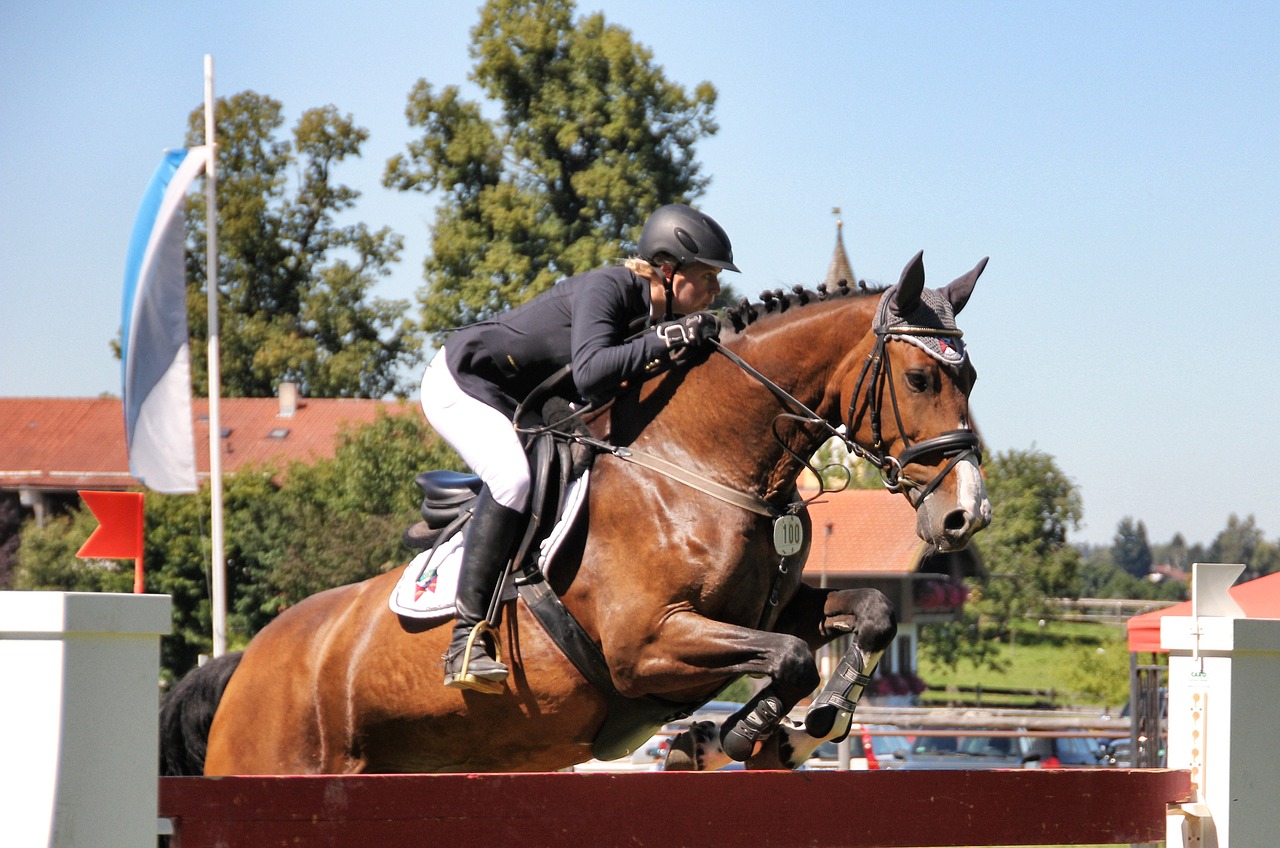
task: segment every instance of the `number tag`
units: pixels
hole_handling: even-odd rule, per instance
[[[773,536],[775,551],[782,556],[789,556],[795,554],[802,548],[804,539],[803,528],[801,520],[798,516],[789,514],[778,517],[775,521],[773,529]]]

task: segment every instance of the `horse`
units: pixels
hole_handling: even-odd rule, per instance
[[[795,766],[778,725],[820,683],[813,652],[839,636],[849,636],[858,671],[870,671],[897,631],[889,599],[874,589],[819,590],[801,582],[809,526],[793,553],[783,557],[773,543],[779,516],[805,516],[795,482],[820,444],[839,431],[851,450],[879,466],[887,485],[914,504],[919,537],[941,551],[961,549],[990,520],[977,437],[969,421],[968,397],[976,376],[951,317],[964,307],[987,260],[942,289],[925,289],[922,252],[909,261],[898,284],[880,292],[840,286],[772,292],[729,312],[716,349],[696,365],[663,370],[617,399],[603,414],[614,451],[599,454],[591,473],[585,535],[575,565],[551,580],[560,599],[605,658],[611,683],[624,698],[700,705],[744,674],[763,679],[764,686],[721,730],[724,747],[749,768]],[[395,571],[319,593],[284,611],[252,639],[225,685],[208,731],[204,774],[311,774],[553,771],[587,761],[612,703],[562,654],[522,601],[507,603],[495,636],[512,672],[498,694],[444,688],[439,660],[449,636],[449,621],[427,626],[390,612],[387,601],[398,577]],[[695,481],[623,458],[630,454],[656,457],[664,468],[686,469]],[[826,723],[827,739],[842,731]]]

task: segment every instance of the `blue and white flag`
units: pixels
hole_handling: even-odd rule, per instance
[[[183,207],[187,190],[206,166],[210,148],[203,146],[188,150],[168,151],[149,183],[134,226],[126,262],[122,320],[123,400],[130,473],[152,490],[163,493],[189,493],[198,491],[192,414],[190,360],[185,284]]]

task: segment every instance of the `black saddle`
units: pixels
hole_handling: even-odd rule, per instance
[[[444,470],[433,470],[419,473],[414,480],[423,493],[421,512],[423,519],[406,530],[403,537],[404,543],[412,549],[424,550],[432,546],[442,531],[455,521],[465,512],[469,512],[471,506],[479,494],[483,482],[478,475]]]
[[[534,394],[517,412],[516,421],[525,435],[526,453],[529,459],[532,485],[530,512],[531,523],[514,565],[518,569],[526,550],[557,523],[563,512],[563,500],[570,482],[580,476],[590,465],[595,453],[548,426],[572,420],[575,432],[587,434],[585,427],[575,416],[568,402],[560,396],[543,394],[541,406],[532,406],[538,399]],[[403,542],[412,549],[426,550],[448,538],[465,523],[482,486],[479,475],[443,470],[432,470],[418,474],[414,481],[424,494],[421,509],[422,519],[404,531]]]

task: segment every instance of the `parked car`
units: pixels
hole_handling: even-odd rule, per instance
[[[918,735],[911,743],[894,749],[891,764],[882,767],[918,770],[947,769],[1047,768],[1091,768],[1111,765],[1096,738],[1080,736],[1043,736],[987,735],[929,735]]]
[[[892,729],[875,726],[855,724],[851,728],[849,736],[850,746],[849,770],[875,770],[894,767],[894,751],[903,744],[903,737],[882,734],[877,732]],[[808,770],[836,770],[840,769],[838,744],[834,740],[821,743],[801,768]]]

